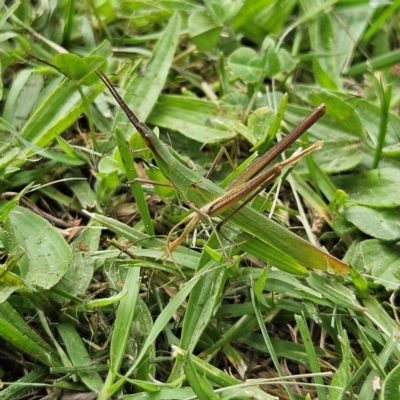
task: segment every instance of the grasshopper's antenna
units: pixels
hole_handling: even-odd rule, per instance
[[[151,151],[161,159],[167,165],[168,163],[162,153],[158,148],[158,143],[153,132],[145,123],[140,121],[134,113],[127,105],[117,91],[114,86],[105,74],[99,69],[96,73],[109,90],[117,102],[123,110],[130,121],[139,133],[147,146]]]
[[[146,134],[142,128],[141,123],[137,117],[133,112],[127,105],[117,91],[112,83],[109,79],[100,68],[96,73],[109,90],[115,99],[127,116],[136,129],[141,133]]]

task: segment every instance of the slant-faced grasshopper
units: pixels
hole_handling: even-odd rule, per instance
[[[289,165],[294,164],[305,155],[322,147],[322,141],[318,141],[308,148],[294,155],[285,161],[275,164],[272,168],[248,181],[232,188],[228,192],[221,196],[210,202],[185,218],[172,228],[168,235],[167,240],[168,251],[173,252],[183,242],[185,238],[197,225],[201,218],[209,218],[214,216],[218,216],[235,205],[240,201],[251,193],[254,193],[227,217],[222,221],[224,222],[229,218],[250,200],[254,198],[257,194],[263,190],[274,180],[279,176],[284,168]],[[182,234],[175,240],[171,242],[172,236],[177,227],[186,223],[187,224]],[[217,225],[217,230],[221,228],[221,223]],[[225,258],[227,256],[224,251]]]
[[[293,142],[324,114],[325,106],[321,105],[297,128],[282,141],[257,161],[247,170],[237,177],[235,187],[231,182],[228,193],[191,169],[185,166],[172,155],[168,149],[145,123],[139,121],[135,114],[128,107],[107,77],[100,71],[98,75],[121,107],[131,122],[142,137],[146,145],[152,152],[159,169],[181,193],[187,203],[197,211],[184,220],[188,225],[181,236],[173,242],[168,243],[168,251],[172,252],[183,241],[185,236],[197,223],[202,218],[221,214],[224,219],[230,213],[226,211],[257,188],[266,186],[266,182],[271,182],[285,166],[297,161],[302,156],[320,147],[321,143],[317,143],[292,158],[277,164],[270,170],[246,182],[286,148],[290,146]],[[289,259],[296,265],[331,271],[342,274],[348,272],[348,266],[334,257],[318,249],[309,243],[283,228],[252,208],[241,203],[237,212],[232,213],[231,221],[241,229],[249,234],[253,235],[282,254],[282,258]],[[171,232],[166,242],[170,242]]]

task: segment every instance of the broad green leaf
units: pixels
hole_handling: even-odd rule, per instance
[[[101,2],[97,2],[93,4],[96,8],[97,12],[98,13],[104,17],[107,23],[111,23],[117,19],[117,15],[116,11],[117,11],[114,7],[113,9],[113,4],[109,1],[105,1]]]
[[[399,288],[400,280],[400,276],[397,275],[400,267],[400,252],[397,245],[381,241],[374,239],[369,240],[365,240],[358,244],[351,262],[352,266],[360,272],[364,272],[369,274],[374,278],[375,282],[381,284],[388,290],[396,290]]]
[[[212,49],[216,45],[220,38],[220,35],[222,31],[222,25],[218,24],[211,20],[211,19],[207,13],[202,11],[194,13],[190,15],[188,22],[189,32],[191,39],[196,46],[200,51],[207,51]]]
[[[400,240],[400,209],[375,209],[363,206],[348,204],[345,208],[343,212],[344,217],[363,232],[372,237],[383,240],[390,241],[395,241]]]
[[[85,62],[83,58],[74,54],[66,53],[57,54],[54,58],[54,64],[59,70],[73,81],[80,82],[84,77],[88,75],[89,71],[87,63]]]
[[[228,59],[228,65],[238,77],[247,83],[254,83],[260,81],[263,76],[263,71],[262,62],[260,57],[252,48],[241,47],[234,52]]]
[[[364,132],[360,119],[354,108],[350,103],[343,100],[334,92],[330,92],[326,90],[322,90],[318,92],[310,93],[309,98],[310,102],[315,106],[324,103],[327,105],[326,113],[346,128],[350,132],[352,132],[357,138],[363,138]]]
[[[289,73],[293,71],[295,69],[296,65],[296,61],[285,48],[280,48],[277,55],[278,55],[279,62],[280,66],[280,71],[283,73]]]
[[[90,57],[95,56],[100,56],[104,58],[107,62],[111,60],[111,64],[116,64],[117,60],[111,58],[113,53],[112,46],[110,42],[106,40],[104,40],[96,47],[92,50],[91,51],[89,55],[85,57],[89,66],[89,69],[93,68],[92,67],[93,60],[97,60],[98,59],[93,59]]]
[[[180,32],[181,18],[177,12],[171,19],[168,25],[154,49],[152,58],[146,66],[144,73],[139,76],[133,77],[126,88],[125,101],[141,121],[145,121],[156,103],[164,86],[176,49]],[[124,130],[124,137],[130,137],[135,128],[126,125],[125,115],[121,109],[116,116],[115,124],[119,124],[123,120],[120,129],[126,126],[126,131]]]
[[[32,69],[26,69],[28,70],[23,70],[14,76],[14,80],[9,93],[6,100],[2,115],[2,118],[11,123],[13,123],[14,114],[17,112],[16,103],[20,94],[20,93],[30,77],[32,73]]]
[[[235,106],[243,110],[245,110],[249,103],[249,99],[247,95],[243,93],[240,93],[235,91],[235,92],[226,95],[221,98],[221,99],[224,105],[225,104]]]
[[[264,72],[265,76],[270,78],[279,73],[281,69],[280,62],[279,58],[277,54],[274,41],[270,38],[266,38],[263,43],[262,48],[262,59],[264,66]]]
[[[314,50],[317,54],[318,59],[314,61],[313,66],[317,67],[314,71],[318,82],[322,86],[331,89],[337,89],[342,87],[342,80],[340,74],[340,67],[338,64],[338,59],[335,52],[335,41],[331,39],[334,34],[333,30],[332,15],[324,13],[317,18],[310,20],[310,26],[315,25],[317,32],[317,36],[315,39],[315,43],[312,44]],[[329,81],[326,79],[329,75]],[[318,80],[321,76],[322,80]],[[322,71],[326,73],[324,75]]]
[[[266,107],[262,107],[254,111],[250,116],[248,120],[248,127],[251,131],[254,136],[256,137],[257,141],[264,141],[271,125],[272,125],[275,119],[275,115],[274,111],[270,108]]]
[[[82,84],[86,86],[91,86],[98,82],[100,80],[99,79],[95,72],[97,70],[100,68],[105,69],[107,65],[107,61],[105,57],[97,55],[90,55],[86,57],[85,56],[84,60],[87,66],[87,74],[82,81]]]
[[[273,33],[279,33],[282,29],[283,25],[290,19],[290,13],[297,4],[297,0],[283,0],[278,2],[269,0],[255,0],[251,1],[246,1],[241,9],[234,18],[232,22],[234,29],[244,35],[244,37],[257,44],[261,44],[267,35]]]
[[[380,117],[380,106],[364,99],[355,98],[352,104],[363,122],[364,129],[367,134],[366,139],[370,144],[370,146],[375,147],[376,143]],[[385,139],[385,146],[398,145],[399,142],[398,133],[400,129],[400,118],[398,114],[393,112],[388,112],[388,118],[387,131]]]
[[[68,53],[63,53],[55,55],[54,59],[54,63],[59,70],[77,84],[81,83],[87,86],[93,85],[100,80],[94,72],[106,63],[106,59],[104,57],[96,55],[91,55],[84,58]]]
[[[57,324],[57,329],[61,336],[73,366],[82,366],[91,362],[92,360],[86,349],[85,345],[80,335],[77,331],[75,327],[69,324]],[[103,382],[99,374],[95,372],[82,372],[78,374],[79,378],[85,383],[85,385],[93,391],[99,390],[102,386]]]
[[[10,237],[10,250],[20,245],[26,252],[19,262],[19,275],[30,285],[36,285],[44,289],[48,289],[55,285],[65,274],[72,260],[72,254],[70,249],[66,242],[59,232],[55,230],[53,226],[43,218],[24,208],[17,206],[9,215],[5,223],[6,230]]]
[[[253,247],[252,254],[256,253],[262,260],[273,263],[276,266],[292,273],[302,275],[308,274],[305,266],[326,271],[332,271],[338,274],[346,274],[348,269],[346,264],[331,256],[327,253],[316,248],[303,239],[293,234],[285,229],[280,225],[262,215],[252,208],[248,207],[244,213],[240,212],[231,217],[235,225],[247,232],[255,236],[258,240],[252,240],[248,243],[244,243],[239,246],[246,248],[248,245]],[[260,246],[259,240],[265,243]]]
[[[236,121],[238,122],[233,122],[232,127],[233,130],[244,137],[248,142],[255,146],[257,145],[257,140],[252,131],[245,125],[240,121]]]
[[[332,90],[336,90],[337,86],[333,80],[329,72],[331,71],[327,70],[326,70],[321,67],[320,60],[316,55],[313,59],[313,68],[314,74],[319,85],[324,88]]]
[[[326,113],[317,123],[308,130],[309,138],[310,142],[317,140],[324,140],[325,144],[338,142],[347,143],[347,144],[360,141],[360,137],[354,137],[354,134],[346,128],[339,122]],[[310,109],[309,109],[295,105],[289,102],[285,111],[284,119],[292,129],[302,121],[306,116],[310,114]],[[316,90],[310,90],[310,88],[303,85],[296,85],[293,89],[295,95],[300,97],[304,102],[308,103],[311,96],[315,94]],[[318,106],[323,102],[317,99],[313,105]]]
[[[235,30],[239,29],[239,28],[251,23],[255,17],[263,11],[270,5],[276,2],[273,0],[256,0],[252,1],[246,1],[239,13],[235,16],[233,22],[232,20],[232,25]]]
[[[318,105],[323,101],[327,106],[327,116],[330,116],[338,122],[329,122],[330,127],[326,126],[324,130],[331,131],[328,136],[320,138],[329,141],[336,140],[339,138],[348,140],[348,134],[355,136],[366,144],[366,146],[374,148],[376,145],[380,116],[380,106],[364,99],[354,98],[349,104],[348,96],[341,92],[330,92],[326,90],[318,91],[304,85],[297,85],[294,89],[296,94],[306,101],[311,101],[314,105]],[[400,129],[400,117],[391,111],[388,115],[387,134],[385,139],[385,146],[394,146],[395,151],[398,144],[398,137],[397,133]],[[328,125],[324,122],[328,119],[326,117],[318,123],[319,125]],[[385,148],[383,153],[390,152],[390,148]],[[291,105],[287,108],[290,110],[293,106]],[[393,155],[396,156],[396,151]]]
[[[113,172],[116,171],[118,175],[124,175],[125,173],[119,154],[118,150],[114,152],[114,157],[107,156],[102,158],[99,163],[98,170],[98,176],[102,179],[105,175]]]
[[[360,143],[348,141],[325,142],[323,147],[318,151],[313,153],[312,157],[314,161],[319,167],[323,171],[326,173],[335,173],[343,171],[351,170],[361,163],[362,159],[362,153]],[[306,165],[305,160],[301,160],[295,171],[299,174],[309,172],[308,167]]]
[[[81,204],[82,209],[92,208],[96,206],[97,202],[96,196],[90,185],[88,181],[82,177],[81,179],[77,178],[67,183],[69,187],[75,195],[76,200]],[[69,178],[69,175],[65,176]]]
[[[335,38],[333,50],[333,55],[339,68],[338,71],[343,73],[349,66],[355,50],[362,36],[371,23],[371,19],[374,13],[380,13],[379,9],[372,7],[370,2],[366,1],[361,1],[357,3],[346,2],[348,3],[341,3],[340,7],[335,7],[335,11],[337,17],[330,19],[332,20],[333,34]],[[346,25],[346,29],[342,28]]]
[[[349,202],[371,207],[380,208],[395,208],[400,206],[400,177],[397,169],[387,168],[372,170],[358,174],[345,175],[334,177],[332,179],[336,187],[347,193]]]
[[[236,15],[243,5],[244,0],[205,0],[204,2],[206,6],[216,21],[225,22],[229,21]]]
[[[24,70],[17,74],[14,80],[4,109],[3,118],[7,120],[11,125],[19,131],[25,123],[30,114],[37,106],[37,101],[39,94],[43,87],[44,81],[43,76],[38,74],[33,73],[33,70]]]
[[[238,108],[234,106],[218,106],[210,102],[202,100],[179,96],[169,95],[160,96],[159,102],[148,118],[148,122],[154,125],[178,131],[184,135],[194,140],[204,143],[215,142],[233,137],[236,134],[232,131],[231,127],[237,118]]]
[[[282,98],[273,120],[268,128],[267,134],[264,137],[261,143],[255,147],[260,150],[260,154],[264,154],[271,146],[272,143],[275,138],[280,127],[283,119],[289,96],[286,92]]]

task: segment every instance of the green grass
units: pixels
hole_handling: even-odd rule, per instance
[[[2,76],[0,113],[0,207],[2,264],[0,272],[0,400],[42,397],[50,391],[94,392],[100,400],[115,397],[129,399],[399,399],[399,354],[396,291],[399,287],[400,191],[399,50],[399,1],[377,3],[376,9],[367,1],[244,0],[206,1],[120,1],[86,2],[67,0],[60,2],[0,2],[0,64]],[[171,257],[165,257],[166,236],[190,211],[187,195],[202,191],[210,196],[223,190],[202,179],[222,145],[239,168],[233,173],[224,158],[210,179],[222,187],[323,102],[328,113],[283,156],[288,158],[296,148],[324,140],[324,148],[309,155],[250,205],[257,210],[243,210],[245,216],[265,215],[247,220],[235,215],[223,229],[237,246],[224,240],[225,250],[236,263],[227,263],[206,218]],[[155,163],[152,155],[95,73],[98,67],[105,71],[133,111],[157,133],[176,158],[169,171]],[[130,182],[139,176],[158,181],[189,179],[188,192]],[[350,267],[348,273],[337,275],[324,250]]]

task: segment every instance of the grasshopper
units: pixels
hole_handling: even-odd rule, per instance
[[[225,221],[229,214],[228,209],[256,189],[256,194],[269,183],[278,176],[283,168],[298,161],[302,156],[315,150],[321,146],[320,142],[283,162],[277,164],[269,170],[246,182],[245,181],[261,170],[273,159],[288,147],[320,117],[324,114],[325,106],[321,105],[313,112],[314,118],[308,118],[296,128],[296,134],[291,133],[241,174],[230,185],[227,192],[193,170],[189,169],[173,156],[169,150],[146,124],[140,121],[123,100],[111,82],[103,72],[99,70],[98,75],[143,139],[147,147],[152,151],[156,164],[163,174],[182,195],[185,201],[195,212],[187,217],[172,229],[167,239],[167,250],[169,254],[179,246],[201,218],[209,218],[221,214]],[[245,232],[256,237],[279,252],[282,258],[300,266],[332,271],[338,273],[343,274],[348,272],[348,266],[336,258],[318,249],[306,241],[288,231],[251,207],[241,203],[236,211],[230,215],[232,222]],[[176,240],[171,242],[171,236],[177,226],[189,222],[182,235]]]
[[[224,223],[235,213],[263,190],[275,179],[279,176],[284,168],[289,165],[294,164],[305,155],[322,147],[322,142],[318,141],[308,148],[296,154],[284,161],[276,164],[267,171],[237,186],[234,186],[225,194],[208,203],[185,218],[172,228],[168,235],[167,240],[168,251],[173,252],[182,243],[184,239],[195,227],[202,218],[208,218],[219,215],[233,206],[250,193],[256,190],[246,201],[242,203],[221,222],[217,225],[216,234]],[[171,242],[172,235],[179,226],[188,223],[183,232],[177,239]]]

